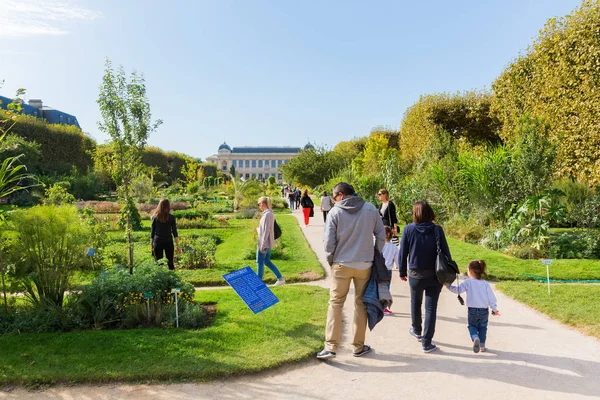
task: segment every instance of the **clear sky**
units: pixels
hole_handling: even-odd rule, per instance
[[[96,102],[106,56],[129,71],[144,72],[153,115],[165,122],[150,139],[149,144],[203,158],[214,154],[224,140],[231,146],[303,146],[308,141],[333,148],[338,142],[366,135],[377,125],[398,128],[406,108],[416,102],[421,94],[488,88],[506,65],[532,42],[549,17],[566,15],[581,3],[577,0],[527,0],[333,1],[125,0],[0,0],[0,79],[5,81],[0,93],[11,97],[19,86],[27,89],[29,98],[41,98],[45,104],[77,116],[82,128],[101,143],[108,138],[96,128],[100,116]]]

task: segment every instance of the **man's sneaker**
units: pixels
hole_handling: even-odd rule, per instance
[[[276,283],[272,286],[280,286],[286,283],[285,279],[283,278],[281,278],[276,281]]]
[[[473,349],[474,353],[479,353],[480,349],[480,341],[479,337],[476,337],[473,342]]]
[[[424,345],[422,349],[424,353],[429,353],[437,349],[437,346],[435,344],[431,343],[431,344],[425,346]]]
[[[384,315],[391,315],[393,314],[391,310],[387,309],[384,310]]]
[[[371,347],[368,345],[363,345],[363,349],[360,352],[354,353],[353,354],[354,357],[360,357],[370,352],[371,351]]]
[[[410,328],[409,333],[412,337],[414,337],[417,341],[421,342],[422,341],[422,337],[421,335],[416,333],[414,329],[415,328]]]
[[[482,352],[486,352],[486,349],[485,344],[482,343],[480,346],[480,351]]]
[[[317,358],[326,360],[327,359],[331,359],[336,357],[336,353],[334,352],[329,351],[325,349],[324,349],[318,353],[317,354]]]

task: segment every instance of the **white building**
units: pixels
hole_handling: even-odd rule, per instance
[[[242,179],[249,179],[266,180],[271,176],[275,177],[277,182],[281,183],[283,178],[279,169],[281,165],[286,164],[302,150],[315,147],[308,143],[304,148],[296,147],[234,147],[233,149],[225,143],[219,146],[217,154],[207,158],[207,162],[218,164],[218,169],[225,173],[229,173],[232,166]]]

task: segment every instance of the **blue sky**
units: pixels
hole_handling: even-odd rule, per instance
[[[165,122],[150,138],[149,144],[203,158],[212,155],[224,140],[232,146],[303,146],[308,141],[333,148],[338,142],[365,135],[375,126],[398,128],[406,108],[415,103],[421,94],[488,88],[506,65],[532,42],[548,18],[566,15],[580,4],[580,0],[426,1],[253,1],[57,0],[0,0],[0,79],[5,81],[0,93],[10,97],[19,86],[27,89],[30,98],[40,98],[48,105],[77,116],[82,128],[101,143],[107,139],[96,127],[100,116],[96,102],[106,57],[130,70],[144,72],[153,115]]]

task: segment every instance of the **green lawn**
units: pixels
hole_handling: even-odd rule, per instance
[[[261,315],[253,315],[233,290],[213,290],[197,292],[196,298],[203,302],[217,302],[218,311],[211,327],[199,330],[167,329],[147,329],[100,331],[86,331],[63,333],[7,335],[2,336],[2,355],[0,359],[0,384],[26,384],[33,385],[62,382],[151,381],[207,380],[257,371],[304,359],[312,355],[322,347],[328,297],[328,290],[311,286],[285,286],[272,289],[281,301],[277,306],[279,321],[272,309],[265,311],[267,326],[265,330]]]
[[[524,260],[508,256],[496,251],[486,249],[480,246],[467,243],[450,238],[448,238],[449,247],[453,258],[458,264],[461,272],[465,272],[469,261],[476,259],[482,259],[486,261],[488,268],[488,273],[491,280],[527,280],[531,279],[520,275],[527,274],[541,276],[546,276],[546,268],[542,265],[540,260]],[[550,267],[550,276],[554,279],[600,279],[600,260],[578,259],[553,260],[553,264]]]
[[[509,296],[567,325],[575,327],[587,334],[600,339],[600,307],[598,307],[598,298],[600,298],[600,285],[588,284],[551,284],[551,294],[548,295],[546,283],[530,282],[506,282],[499,283],[496,287]]]

